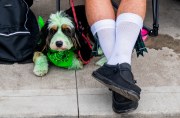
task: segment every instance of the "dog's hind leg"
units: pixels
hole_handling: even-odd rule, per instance
[[[41,52],[35,52],[34,55],[33,59],[34,65],[34,71],[33,69],[34,74],[41,77],[47,74],[48,72],[48,64],[47,57]]]

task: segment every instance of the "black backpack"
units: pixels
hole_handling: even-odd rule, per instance
[[[0,49],[0,63],[12,63],[16,62],[21,63],[32,62],[32,60],[35,44],[36,38],[39,32],[39,29],[37,21],[35,16],[31,10],[28,8],[33,4],[33,0],[0,0]]]

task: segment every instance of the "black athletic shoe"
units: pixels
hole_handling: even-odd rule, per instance
[[[131,71],[131,66],[129,64],[125,63],[122,64],[112,65],[105,64],[101,67],[92,73],[92,76],[100,82],[112,90],[116,92],[129,99],[134,101],[138,101],[140,98],[140,94],[141,90],[136,84],[135,86],[136,81],[134,80],[133,75]]]
[[[130,100],[119,94],[113,91],[112,94],[112,107],[114,112],[117,113],[126,113],[131,112],[137,109],[138,105],[138,101],[134,101]]]

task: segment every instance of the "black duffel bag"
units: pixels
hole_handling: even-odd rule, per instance
[[[36,18],[32,11],[28,8],[32,5],[33,1],[34,0],[0,0],[0,49],[0,63],[12,63],[16,62],[21,63],[31,62],[32,60],[35,44],[36,39],[36,35],[38,35],[39,29]]]

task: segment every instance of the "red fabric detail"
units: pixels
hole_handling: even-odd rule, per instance
[[[81,55],[80,51],[78,51],[78,54],[79,58],[82,62],[82,63],[86,65],[87,64],[91,61],[90,60],[86,61],[84,61]]]
[[[71,7],[73,12],[74,20],[76,24],[77,29],[79,29],[77,16],[76,17],[76,12],[74,6],[74,0],[70,0]]]
[[[83,37],[85,41],[86,39],[86,43],[87,42],[89,47],[92,49],[92,46],[87,37],[82,33],[82,37]]]
[[[78,20],[76,14],[76,12],[74,6],[74,0],[70,0],[70,4],[72,9],[74,19],[76,26],[77,29],[79,30]],[[80,49],[78,52],[78,56],[80,60],[81,60],[83,64],[88,64],[89,63],[91,58],[87,61],[84,61],[81,55]],[[83,38],[87,43],[90,48],[91,50],[92,48],[92,46],[90,42],[83,32],[82,31],[82,36]]]

